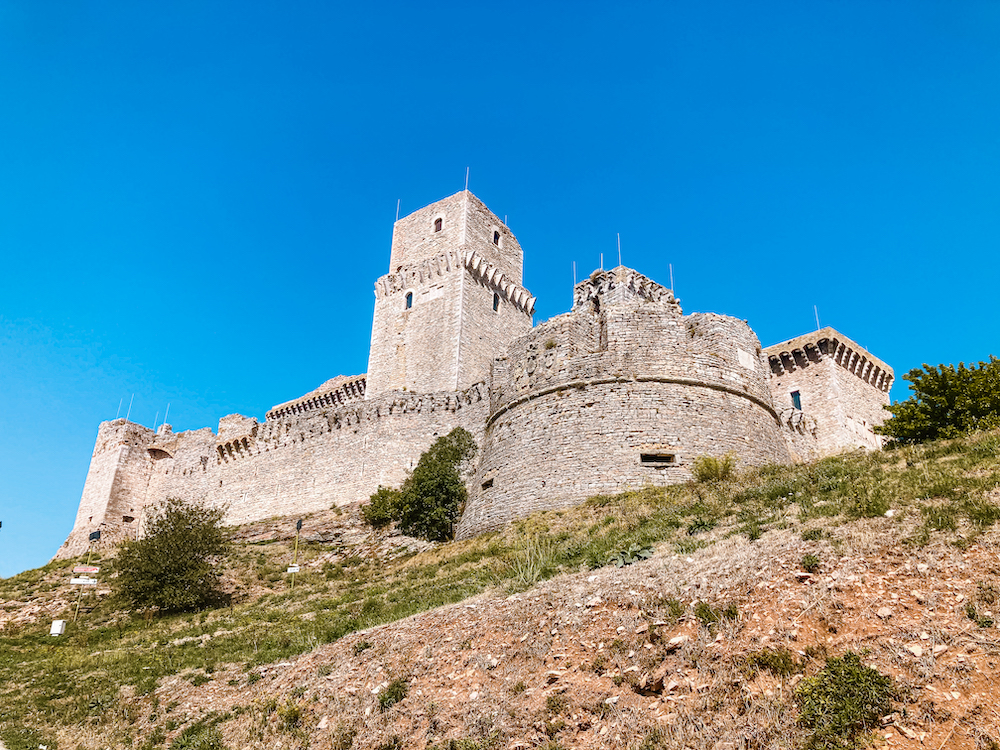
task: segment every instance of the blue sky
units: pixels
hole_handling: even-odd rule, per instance
[[[6,0],[0,12],[0,577],[47,562],[72,527],[99,423],[132,405],[131,419],[151,427],[168,406],[175,431],[217,425],[220,416],[236,412],[263,418],[268,407],[303,394],[334,375],[365,372],[375,279],[386,272],[397,199],[403,215],[461,189],[470,168],[470,189],[509,222],[525,251],[525,284],[538,298],[536,323],[569,309],[574,260],[581,276],[615,260],[619,232],[624,262],[666,285],[671,264],[684,311],[715,311],[747,319],[765,346],[814,329],[814,313],[896,368],[895,400],[907,397],[900,375],[922,363],[978,361],[1000,351],[996,343],[1000,193],[1000,3],[813,2],[457,3],[201,2],[149,3]]]

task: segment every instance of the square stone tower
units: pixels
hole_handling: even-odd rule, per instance
[[[511,342],[531,329],[535,299],[522,285],[523,252],[512,232],[480,200],[466,190],[398,219],[394,226],[389,273],[375,281],[375,303],[366,390],[367,399],[395,390],[425,393],[462,390],[487,378],[493,358],[504,354]]]

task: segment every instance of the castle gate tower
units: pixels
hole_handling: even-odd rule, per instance
[[[487,378],[493,358],[502,355],[513,340],[530,330],[535,299],[522,285],[523,252],[512,232],[481,201],[465,190],[399,219],[394,226],[389,273],[375,281],[376,298],[365,396],[367,400],[393,390],[425,393],[462,390]]]

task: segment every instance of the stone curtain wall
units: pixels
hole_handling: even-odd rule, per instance
[[[806,460],[852,448],[863,447],[877,450],[882,446],[882,438],[874,434],[873,427],[882,424],[889,414],[882,408],[889,403],[889,394],[894,376],[892,368],[830,327],[765,349],[771,373],[770,385],[776,407],[784,423],[797,428],[788,433],[790,449],[798,460]],[[795,409],[790,393],[798,391],[802,410]],[[811,430],[816,440],[802,442],[802,432]]]
[[[140,528],[144,510],[172,498],[226,508],[225,524],[237,524],[278,515],[305,513],[366,499],[381,485],[398,486],[433,440],[460,425],[469,430],[480,444],[489,407],[485,386],[478,384],[463,392],[427,394],[396,393],[338,408],[324,408],[258,424],[255,419],[234,415],[224,418],[218,438],[209,428],[175,434],[168,427],[155,436],[151,430],[122,420],[103,423],[74,530],[56,556],[68,557],[85,552],[89,534],[98,527],[107,542]],[[237,418],[250,430],[242,435],[233,434]],[[122,516],[130,516],[135,520],[123,527]]]
[[[671,293],[632,271],[620,268],[607,273],[626,283],[630,276],[643,284],[606,284],[599,295],[579,295],[576,310],[542,324],[513,344],[508,357],[495,363],[482,461],[472,497],[458,528],[460,538],[496,528],[536,510],[569,506],[597,493],[611,493],[648,484],[662,485],[689,480],[691,463],[696,456],[734,453],[743,465],[790,461],[772,403],[758,340],[745,322],[714,314],[683,316]],[[608,279],[592,278],[598,286]]]

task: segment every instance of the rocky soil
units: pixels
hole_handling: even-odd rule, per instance
[[[807,542],[788,531],[771,532],[755,542],[734,536],[685,557],[661,550],[652,559],[629,566],[563,575],[515,595],[489,594],[349,636],[288,661],[246,671],[219,668],[197,688],[186,674],[168,678],[156,692],[157,706],[137,721],[162,721],[165,710],[182,723],[215,712],[234,712],[220,727],[230,748],[424,748],[453,738],[477,743],[452,747],[555,748],[685,747],[724,750],[794,746],[806,733],[797,723],[794,690],[803,672],[781,677],[749,666],[753,655],[768,649],[787,649],[802,663],[805,674],[815,673],[826,657],[854,649],[870,665],[894,679],[900,697],[877,735],[888,748],[992,748],[1000,737],[1000,639],[991,619],[1000,619],[1000,537],[995,530],[964,551],[951,546],[906,547],[882,535],[878,520],[857,525],[848,555],[823,542]],[[731,616],[706,626],[694,613],[699,601]],[[61,735],[60,746],[91,746],[87,729]],[[406,681],[406,696],[393,705],[383,697],[396,679]],[[821,568],[810,575],[799,564],[807,552],[821,558]],[[980,620],[969,619],[970,603]]]

